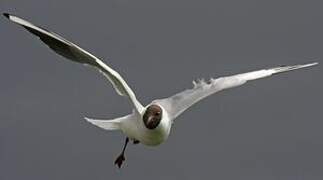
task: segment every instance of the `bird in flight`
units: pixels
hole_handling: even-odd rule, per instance
[[[167,98],[154,100],[150,104],[143,106],[137,99],[133,91],[119,73],[104,63],[104,62],[80,47],[57,34],[35,25],[19,17],[5,13],[3,15],[10,20],[20,25],[36,36],[50,48],[60,55],[68,59],[82,64],[89,65],[99,70],[112,84],[114,88],[119,95],[127,97],[131,102],[133,106],[133,112],[125,116],[109,120],[84,118],[89,122],[97,126],[106,130],[120,130],[127,136],[122,151],[115,161],[115,164],[120,168],[125,159],[124,152],[130,139],[134,144],[141,143],[148,146],[156,146],[165,141],[168,137],[173,123],[178,116],[194,104],[203,99],[217,92],[242,85],[249,81],[267,77],[276,74],[289,71],[317,65],[317,62],[313,63],[299,65],[283,66],[265,69],[234,75],[214,79],[212,78],[208,81],[201,80],[197,82],[193,81],[193,88],[185,90]]]

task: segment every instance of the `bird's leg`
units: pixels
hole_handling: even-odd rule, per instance
[[[125,159],[124,153],[126,148],[129,141],[129,140],[128,136],[125,141],[125,143],[123,149],[121,153],[117,158],[114,163],[116,164],[114,165],[117,165],[120,169],[122,165],[122,164]]]
[[[141,142],[139,140],[133,139],[133,144],[139,144]]]

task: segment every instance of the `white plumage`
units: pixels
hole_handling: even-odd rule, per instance
[[[37,26],[19,17],[11,15],[5,13],[4,15],[10,20],[24,27],[30,32],[38,37],[53,50],[62,56],[76,62],[92,66],[99,70],[113,85],[118,94],[129,98],[134,107],[134,111],[129,115],[110,120],[104,120],[85,118],[86,120],[94,125],[107,130],[121,130],[127,136],[126,145],[128,142],[128,138],[141,142],[142,144],[154,146],[164,142],[168,137],[173,121],[182,113],[187,109],[202,99],[217,92],[242,85],[249,81],[271,76],[271,75],[312,66],[319,64],[313,63],[301,65],[285,66],[260,70],[214,79],[212,77],[208,82],[202,79],[198,81],[193,81],[193,88],[183,91],[168,98],[155,100],[145,107],[137,100],[134,93],[120,74],[111,68],[98,58],[71,42],[54,33]],[[124,158],[123,154],[125,149],[125,146],[122,153],[117,159],[115,163],[120,167]]]

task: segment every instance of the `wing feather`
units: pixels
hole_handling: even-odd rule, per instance
[[[201,80],[197,82],[193,81],[194,87],[174,95],[168,98],[156,100],[152,103],[156,103],[162,105],[166,110],[171,119],[175,120],[174,119],[194,104],[206,97],[222,90],[231,88],[239,86],[244,84],[248,81],[254,80],[271,76],[271,75],[289,71],[317,65],[319,63],[312,63],[308,64],[289,66],[283,66],[274,68],[266,69],[239,74],[225,77],[221,77],[216,79],[211,78],[208,82]]]
[[[98,69],[112,84],[115,89],[119,95],[129,97],[138,112],[141,112],[143,109],[143,107],[136,98],[134,93],[123,78],[122,78],[120,74],[111,68],[102,61],[93,55],[78,46],[55,33],[40,27],[36,26],[29,22],[21,18],[5,13],[4,15],[10,20],[22,26],[26,29],[31,33],[39,37],[39,39],[43,42],[50,48],[60,55],[75,62],[81,63],[83,64],[90,65]]]

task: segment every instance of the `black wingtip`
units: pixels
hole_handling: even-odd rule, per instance
[[[10,14],[7,13],[3,13],[4,16],[9,19],[10,18]]]

